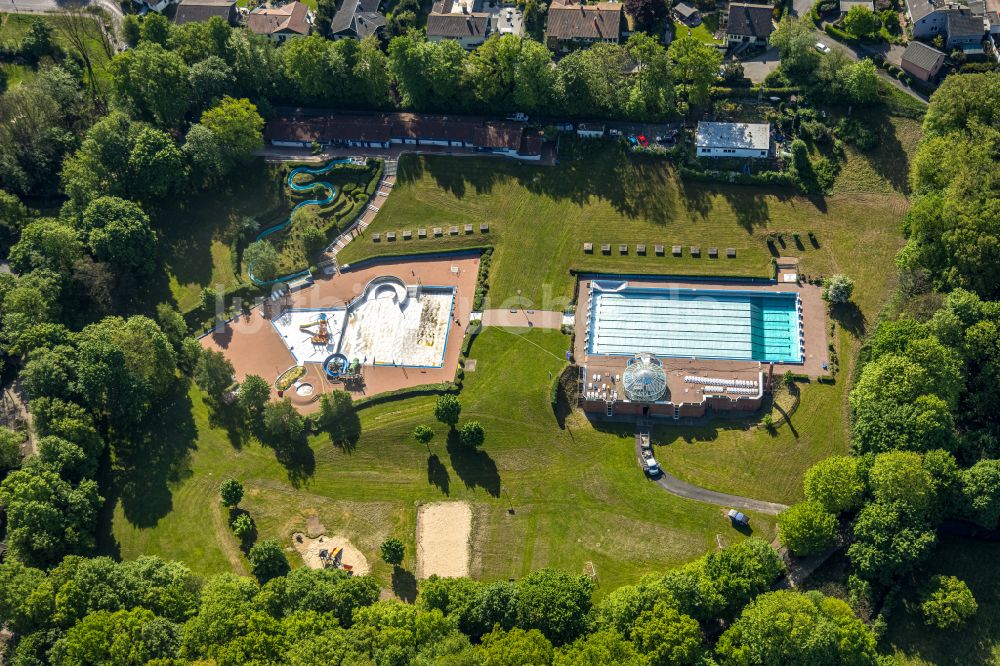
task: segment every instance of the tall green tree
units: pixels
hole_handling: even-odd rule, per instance
[[[712,46],[704,43],[692,36],[683,36],[671,43],[668,53],[674,64],[674,76],[684,90],[688,103],[694,106],[700,106],[708,103],[710,86],[718,78],[718,71],[722,61],[722,55]]]
[[[178,126],[187,110],[190,98],[190,88],[188,67],[179,54],[167,50],[157,43],[144,41],[137,48],[126,51],[116,56],[109,66],[118,100],[139,117],[163,127],[172,128]]]

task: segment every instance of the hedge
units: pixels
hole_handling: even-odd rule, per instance
[[[772,96],[787,99],[802,92],[800,87],[795,86],[781,87],[770,87],[760,85],[741,88],[743,87],[724,87],[720,86],[712,87],[710,91],[713,98],[723,99],[756,97],[760,94],[766,97]]]
[[[355,409],[359,409],[384,403],[421,396],[458,393],[461,387],[453,382],[443,382],[443,383],[420,385],[386,392],[355,400],[353,404]]]
[[[488,246],[483,251],[480,258],[480,264],[474,296],[473,307],[473,311],[481,311],[489,288],[488,279],[491,259],[493,251],[493,246]]]
[[[786,172],[767,171],[756,174],[748,175],[736,172],[714,173],[706,171],[698,171],[685,166],[679,166],[679,172],[682,178],[702,182],[719,182],[735,184],[771,185],[795,187],[795,182]]]
[[[860,43],[860,39],[849,33],[831,24],[826,24],[824,27],[824,31],[830,36],[837,40],[850,45],[857,45]]]

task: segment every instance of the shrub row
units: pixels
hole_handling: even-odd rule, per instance
[[[480,258],[480,264],[474,298],[473,307],[473,311],[480,311],[482,310],[489,287],[488,282],[490,264],[493,251],[493,246],[485,248]]]
[[[846,44],[855,45],[859,44],[861,40],[850,33],[832,24],[827,23],[824,27],[824,31],[830,36],[837,40]]]
[[[413,397],[451,393],[458,393],[462,387],[453,382],[444,382],[440,383],[422,385],[390,391],[354,400],[355,410],[384,403],[406,399]]]
[[[679,166],[679,172],[682,177],[689,180],[704,182],[722,182],[726,183],[787,186],[794,186],[795,182],[787,173],[776,171],[766,171],[755,174],[748,175],[736,172],[724,172],[702,171],[692,169],[686,166]]]
[[[713,99],[747,98],[762,95],[766,97],[778,97],[783,99],[787,99],[802,92],[800,87],[795,86],[775,87],[769,87],[765,85],[757,85],[759,86],[739,87],[728,87],[716,86],[711,88],[711,95]]]

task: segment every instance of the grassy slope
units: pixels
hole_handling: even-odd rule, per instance
[[[646,480],[633,459],[631,430],[600,430],[574,415],[562,430],[548,404],[548,373],[559,371],[569,338],[555,331],[534,331],[522,337],[502,329],[489,329],[474,342],[471,355],[478,360],[477,371],[468,374],[462,396],[464,418],[481,420],[488,434],[483,451],[471,455],[447,441],[447,430],[436,424],[431,456],[409,436],[415,424],[432,422],[433,398],[417,398],[361,410],[363,434],[355,449],[346,452],[322,437],[312,439],[313,462],[306,461],[294,479],[275,461],[273,452],[255,443],[235,447],[222,429],[210,425],[208,411],[197,392],[190,393],[196,442],[171,473],[160,471],[164,487],[118,503],[112,530],[123,558],[148,553],[179,559],[205,574],[228,570],[230,556],[244,567],[217,508],[219,483],[230,475],[241,479],[248,490],[242,506],[255,518],[261,535],[287,539],[293,530],[303,529],[308,516],[317,515],[330,533],[345,533],[364,551],[383,584],[390,585],[390,569],[377,560],[378,544],[391,533],[407,543],[407,568],[413,569],[415,509],[420,502],[448,499],[468,500],[474,505],[473,575],[487,579],[515,578],[543,565],[579,572],[587,561],[595,563],[603,592],[638,578],[641,574],[688,560],[715,546],[717,534],[726,542],[740,539],[718,508],[674,498]],[[773,520],[755,515],[754,526],[765,539],[773,536]],[[516,514],[507,514],[509,494]]]
[[[904,604],[889,618],[889,629],[882,645],[903,664],[910,666],[924,666],[930,664],[941,666],[956,666],[1000,664],[1000,581],[990,563],[1000,556],[1000,544],[984,542],[956,537],[948,537],[941,541],[927,568],[929,574],[954,575],[965,581],[971,589],[979,605],[978,614],[958,631],[950,632],[929,628],[924,624],[915,599],[911,596],[904,598]]]
[[[584,157],[555,167],[537,167],[496,159],[402,158],[399,182],[366,236],[351,243],[340,255],[342,264],[375,255],[439,251],[490,243],[497,246],[491,271],[491,297],[494,308],[515,299],[520,288],[525,300],[540,308],[559,309],[572,295],[574,280],[569,269],[665,274],[768,275],[770,255],[763,237],[769,231],[816,233],[822,249],[786,247],[780,252],[801,256],[806,274],[843,270],[867,285],[858,296],[881,301],[886,276],[879,266],[871,266],[872,253],[894,252],[899,242],[899,223],[907,202],[900,194],[855,193],[819,198],[808,198],[765,188],[697,184],[680,181],[664,161],[630,159],[616,148],[603,144],[587,148]],[[370,232],[443,227],[489,222],[491,233],[374,244]],[[710,246],[737,248],[737,259],[690,259],[689,245]],[[684,245],[683,258],[653,256],[652,244]],[[584,255],[581,244],[590,241],[598,248],[594,255]],[[603,257],[598,249],[601,243],[612,243],[612,255]],[[635,243],[647,244],[646,257],[635,256]],[[630,243],[630,255],[619,256],[618,243]]]

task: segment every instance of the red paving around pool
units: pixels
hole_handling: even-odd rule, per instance
[[[272,316],[277,316],[282,309],[340,307],[360,293],[371,279],[382,276],[395,276],[410,284],[417,283],[429,286],[451,286],[457,288],[442,368],[413,368],[367,365],[362,367],[364,389],[354,393],[354,398],[421,385],[447,382],[454,379],[473,301],[479,262],[478,255],[461,254],[451,258],[445,257],[380,263],[316,280],[313,285],[288,295],[275,307],[269,302],[254,308],[248,316],[238,318],[216,329],[201,339],[203,348],[222,351],[234,366],[237,381],[242,381],[247,375],[255,374],[272,383],[282,371],[296,363],[264,311],[273,306]],[[345,388],[342,384],[329,382],[323,375],[320,364],[306,363],[307,372],[301,381],[313,385],[314,395],[300,398],[293,390],[284,392],[304,413],[318,409],[318,397],[327,391]]]

